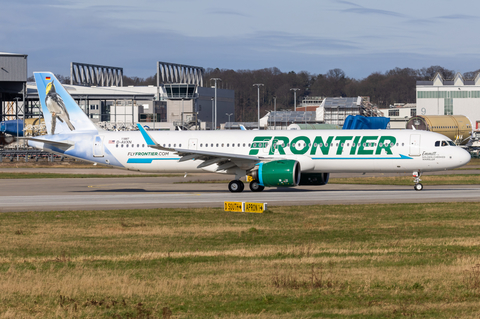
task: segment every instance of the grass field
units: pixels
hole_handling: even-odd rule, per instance
[[[22,213],[3,213],[0,217],[0,318],[331,318],[392,318],[415,317],[438,318],[477,318],[480,310],[480,203],[443,203],[437,204],[354,205],[285,207],[272,207],[264,214],[227,213],[219,209],[179,209]]]

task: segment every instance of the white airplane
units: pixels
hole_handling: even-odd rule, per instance
[[[100,164],[136,171],[166,173],[208,172],[228,174],[235,176],[228,186],[230,192],[242,192],[245,184],[240,179],[245,178],[253,192],[261,191],[266,187],[292,187],[300,185],[324,185],[328,183],[330,173],[359,173],[374,172],[397,173],[413,173],[416,190],[423,190],[420,177],[423,172],[438,171],[456,168],[464,165],[472,159],[469,153],[456,145],[448,138],[442,135],[427,131],[397,130],[381,130],[261,131],[164,131],[147,131],[138,123],[138,131],[109,132],[98,129],[89,119],[51,72],[34,73],[46,125],[50,135],[26,138],[30,146],[47,151]]]

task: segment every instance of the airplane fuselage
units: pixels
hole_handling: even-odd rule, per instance
[[[266,130],[268,131],[182,131],[160,132],[150,131],[149,134],[161,145],[167,148],[178,148],[232,154],[255,155],[265,160],[290,159],[299,161],[303,171],[314,172],[405,172],[420,171],[424,172],[451,169],[464,165],[468,153],[462,149],[442,142],[449,141],[446,137],[433,132],[404,130],[338,130],[282,131]],[[49,149],[52,151],[106,165],[111,165],[130,170],[150,172],[194,172],[213,171],[212,167],[196,168],[200,164],[193,159],[179,163],[180,157],[173,152],[157,150],[148,146],[140,132],[132,131],[109,132],[105,130],[90,138],[82,137],[74,148],[70,150]],[[91,147],[92,152],[86,152]],[[83,144],[81,148],[79,142]]]
[[[135,171],[170,173],[206,172],[230,174],[235,176],[227,188],[232,192],[240,192],[244,190],[243,176],[249,183],[250,189],[255,192],[261,191],[266,187],[287,187],[301,185],[326,185],[331,172],[413,172],[416,191],[421,189],[420,176],[422,172],[445,170],[462,166],[470,160],[470,154],[457,146],[447,137],[433,132],[409,130],[359,130],[251,131],[153,131],[147,132],[143,126],[137,124],[138,131],[128,131],[112,132],[99,130],[91,121],[52,73],[48,72],[34,73],[46,125],[52,134],[38,137],[25,137],[31,146],[48,151],[92,162]],[[71,120],[56,122],[57,114],[49,112],[47,96],[54,90],[56,98]]]

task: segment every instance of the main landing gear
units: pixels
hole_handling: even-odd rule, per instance
[[[244,189],[244,184],[242,181],[238,180],[234,180],[229,183],[228,188],[230,192],[242,192]],[[254,180],[250,182],[249,186],[251,191],[254,192],[259,192],[263,191],[265,187],[260,185],[258,180]]]
[[[230,192],[242,192],[244,189],[244,184],[242,181],[238,180],[234,180],[229,183],[228,188]]]
[[[423,190],[423,185],[419,182],[421,181],[420,176],[421,176],[421,172],[413,172],[414,182],[415,183],[414,188],[416,191],[420,191]]]
[[[261,185],[260,185],[258,180],[254,180],[250,182],[249,186],[251,191],[254,192],[259,192],[263,191],[265,187]]]

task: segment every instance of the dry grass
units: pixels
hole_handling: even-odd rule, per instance
[[[473,318],[480,308],[480,203],[452,203],[448,204],[274,207],[264,214],[230,214],[217,209],[100,211],[1,214],[0,219],[0,318],[168,318],[273,318],[356,317],[391,318],[409,316],[440,318],[460,317]]]

